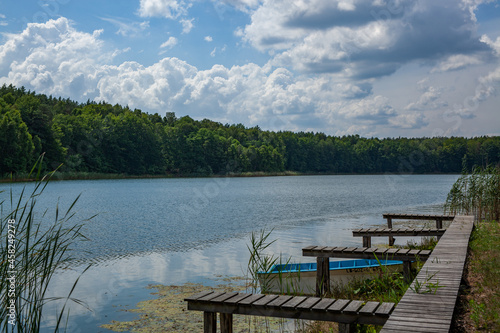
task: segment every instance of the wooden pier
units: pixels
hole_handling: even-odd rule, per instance
[[[432,252],[429,250],[413,250],[407,249],[360,247],[337,247],[315,246],[310,246],[302,249],[303,256],[311,256],[317,258],[317,269],[316,296],[321,296],[330,293],[330,281],[329,258],[369,259],[390,260],[399,260],[403,262],[403,273],[408,282],[411,274],[410,269],[411,261],[423,261],[427,259]]]
[[[409,262],[415,260],[426,260],[424,265],[397,306],[392,303],[368,302],[357,300],[340,300],[318,297],[313,297],[240,293],[225,293],[205,292],[186,298],[189,310],[203,311],[204,333],[215,333],[217,328],[217,313],[220,313],[221,333],[233,333],[233,314],[237,314],[338,322],[340,332],[351,333],[354,323],[383,325],[382,333],[409,332],[449,332],[467,254],[468,243],[474,222],[474,216],[460,216],[454,217],[435,215],[417,215],[416,219],[432,219],[441,218],[440,227],[435,229],[442,229],[442,220],[453,218],[453,221],[446,231],[441,230],[435,231],[443,234],[433,251],[424,250],[395,249],[364,247],[358,248],[350,247],[311,246],[303,249],[303,256],[317,256],[318,267],[317,295],[323,295],[326,291],[324,282],[329,283],[328,261],[330,257],[359,258],[372,258],[402,260],[405,264],[405,270],[409,271]],[[387,214],[383,217],[412,219],[414,215],[400,214]]]
[[[299,296],[286,296],[242,293],[234,293],[204,292],[184,299],[188,302],[188,310],[204,311],[204,333],[215,333],[217,329],[217,313],[220,313],[220,319],[221,333],[233,333],[233,314],[275,317],[338,322],[348,327],[353,322],[365,324],[383,325],[393,310],[394,303],[367,302],[356,300],[337,299]]]
[[[465,264],[468,245],[474,222],[474,216],[457,216],[442,237],[415,279],[392,313],[380,333],[411,332],[424,332],[428,333],[439,332],[449,332]]]
[[[425,214],[413,214],[391,213],[386,213],[388,214],[383,214],[383,218],[387,220],[387,227],[392,229],[392,220],[396,219],[419,220],[436,220],[436,229],[443,229],[443,221],[451,221],[454,219],[454,215],[447,215]],[[389,244],[390,246],[394,245],[394,237],[389,235]]]
[[[381,237],[386,236],[391,237],[392,241],[394,241],[394,236],[410,237],[423,236],[421,237],[437,236],[438,240],[444,233],[447,229],[427,228],[367,228],[363,229],[359,229],[353,230],[353,237],[363,237],[363,247],[371,247],[371,237]]]

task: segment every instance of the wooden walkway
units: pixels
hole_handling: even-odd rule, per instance
[[[203,292],[185,299],[188,303],[188,310],[204,311],[204,333],[215,333],[217,329],[217,313],[220,313],[220,319],[221,333],[229,333],[233,331],[233,314],[263,316],[298,319],[329,321],[345,324],[358,323],[364,324],[383,325],[394,308],[394,303],[364,302],[365,301],[297,296],[287,296],[241,293],[207,292]]]
[[[338,322],[342,332],[350,332],[353,323],[383,325],[382,333],[409,332],[449,332],[467,254],[468,244],[474,221],[473,216],[457,216],[444,233],[433,251],[425,250],[396,249],[363,247],[341,247],[311,246],[303,249],[303,256],[317,256],[318,270],[317,294],[321,296],[325,289],[320,282],[329,280],[328,261],[330,257],[357,258],[372,258],[402,260],[409,268],[409,262],[419,259],[427,260],[412,284],[396,307],[391,303],[367,302],[356,300],[337,300],[328,298],[237,293],[225,293],[205,292],[186,298],[189,310],[204,311],[204,333],[215,333],[217,326],[217,313],[220,313],[221,333],[232,333],[233,314],[264,316]],[[417,217],[425,216],[429,219],[438,217],[451,218],[448,216],[420,215]],[[415,215],[404,215],[406,219]],[[395,217],[404,216],[400,214]]]
[[[410,332],[424,332],[428,333],[439,332],[449,332],[455,306],[464,269],[470,235],[474,224],[474,216],[457,216],[442,237],[406,293],[396,307],[381,331],[381,333]]]
[[[436,220],[436,228],[442,229],[442,221],[452,221],[455,216],[453,215],[448,215],[426,214],[412,214],[390,213],[386,213],[388,214],[383,214],[383,218],[388,220],[388,228],[392,228],[392,219],[398,219],[421,220]]]
[[[423,220],[435,220],[437,229],[443,229],[443,221],[445,220],[449,221],[453,220],[454,216],[452,215],[447,215],[425,214],[413,214],[391,213],[386,213],[388,214],[383,214],[383,218],[387,219],[387,224],[388,228],[392,228],[392,220],[395,219]],[[389,244],[390,246],[394,245],[394,237],[389,235]]]
[[[326,258],[332,257],[358,259],[375,259],[375,255],[379,259],[385,259],[407,261],[425,260],[428,258],[432,251],[428,250],[416,250],[392,248],[360,247],[338,247],[316,246],[310,246],[302,249],[303,256],[321,257]]]
[[[387,236],[391,237],[394,242],[394,236],[412,237],[417,236],[427,237],[432,236],[437,236],[438,240],[444,233],[447,229],[427,228],[367,228],[363,229],[357,229],[352,231],[354,237],[363,237],[363,247],[371,247],[371,237],[380,237]]]
[[[321,296],[330,293],[330,281],[329,258],[332,257],[339,258],[362,259],[398,260],[403,262],[403,274],[409,282],[411,274],[411,261],[422,261],[427,260],[432,251],[428,250],[418,250],[387,248],[363,247],[338,247],[316,246],[310,246],[302,249],[303,256],[308,256],[317,257],[317,269],[316,296]]]

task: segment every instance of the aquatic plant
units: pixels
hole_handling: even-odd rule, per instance
[[[74,242],[85,239],[81,232],[82,224],[66,225],[75,215],[73,209],[78,199],[77,197],[63,214],[56,205],[55,212],[55,222],[49,223],[45,218],[47,210],[40,214],[36,209],[37,200],[42,194],[49,182],[52,172],[40,178],[43,155],[38,160],[28,176],[35,177],[36,181],[25,186],[16,199],[11,188],[8,198],[0,202],[0,293],[0,332],[39,332],[41,328],[43,307],[48,303],[59,300],[64,303],[57,316],[54,331],[59,331],[68,319],[67,304],[70,300],[79,304],[84,305],[82,301],[70,297],[76,286],[78,279],[74,282],[72,289],[66,297],[48,297],[47,292],[50,281],[57,269],[66,268],[71,258],[71,246]],[[27,189],[32,186],[31,194]]]
[[[474,215],[477,220],[500,220],[500,167],[490,167],[483,169],[479,168],[475,168],[471,174],[463,174],[454,184],[447,197],[445,205],[445,213],[454,214],[459,214]]]

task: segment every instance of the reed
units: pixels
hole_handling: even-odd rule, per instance
[[[500,221],[500,166],[494,167],[491,166],[485,169],[475,168],[471,174],[463,174],[454,184],[447,197],[445,205],[445,213],[454,214],[459,214],[474,215],[478,221],[487,220],[491,220]]]
[[[55,211],[55,222],[43,221],[47,211],[40,213],[37,209],[37,200],[43,193],[53,173],[40,177],[43,155],[37,162],[28,177],[38,179],[33,183],[28,184],[34,187],[30,192],[26,184],[18,198],[14,198],[12,189],[7,199],[0,202],[0,238],[0,288],[1,292],[0,307],[1,322],[0,327],[0,332],[39,332],[41,328],[43,307],[47,304],[59,300],[63,301],[62,307],[58,313],[54,331],[60,331],[69,317],[66,304],[71,301],[84,305],[82,301],[70,297],[79,279],[74,282],[72,289],[66,297],[48,297],[47,292],[50,281],[57,269],[67,267],[71,258],[71,247],[74,242],[86,239],[81,232],[82,224],[67,225],[70,220],[74,219],[75,214],[73,210],[78,198],[75,199],[66,211],[60,211],[57,204]]]

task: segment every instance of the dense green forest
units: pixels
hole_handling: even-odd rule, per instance
[[[488,137],[466,138],[459,137],[413,138],[364,138],[357,135],[336,137],[321,133],[281,131],[277,132],[265,131],[257,127],[246,128],[243,124],[223,124],[206,119],[197,122],[188,116],[177,118],[173,112],[167,112],[164,117],[117,105],[91,102],[82,103],[27,91],[23,88],[3,85],[0,90],[0,176],[27,173],[40,154],[44,153],[44,168],[51,171],[62,164],[61,171],[70,172],[114,173],[133,175],[204,175],[252,172],[273,172],[292,171],[304,173],[459,173],[464,169],[500,163],[500,137]]]

